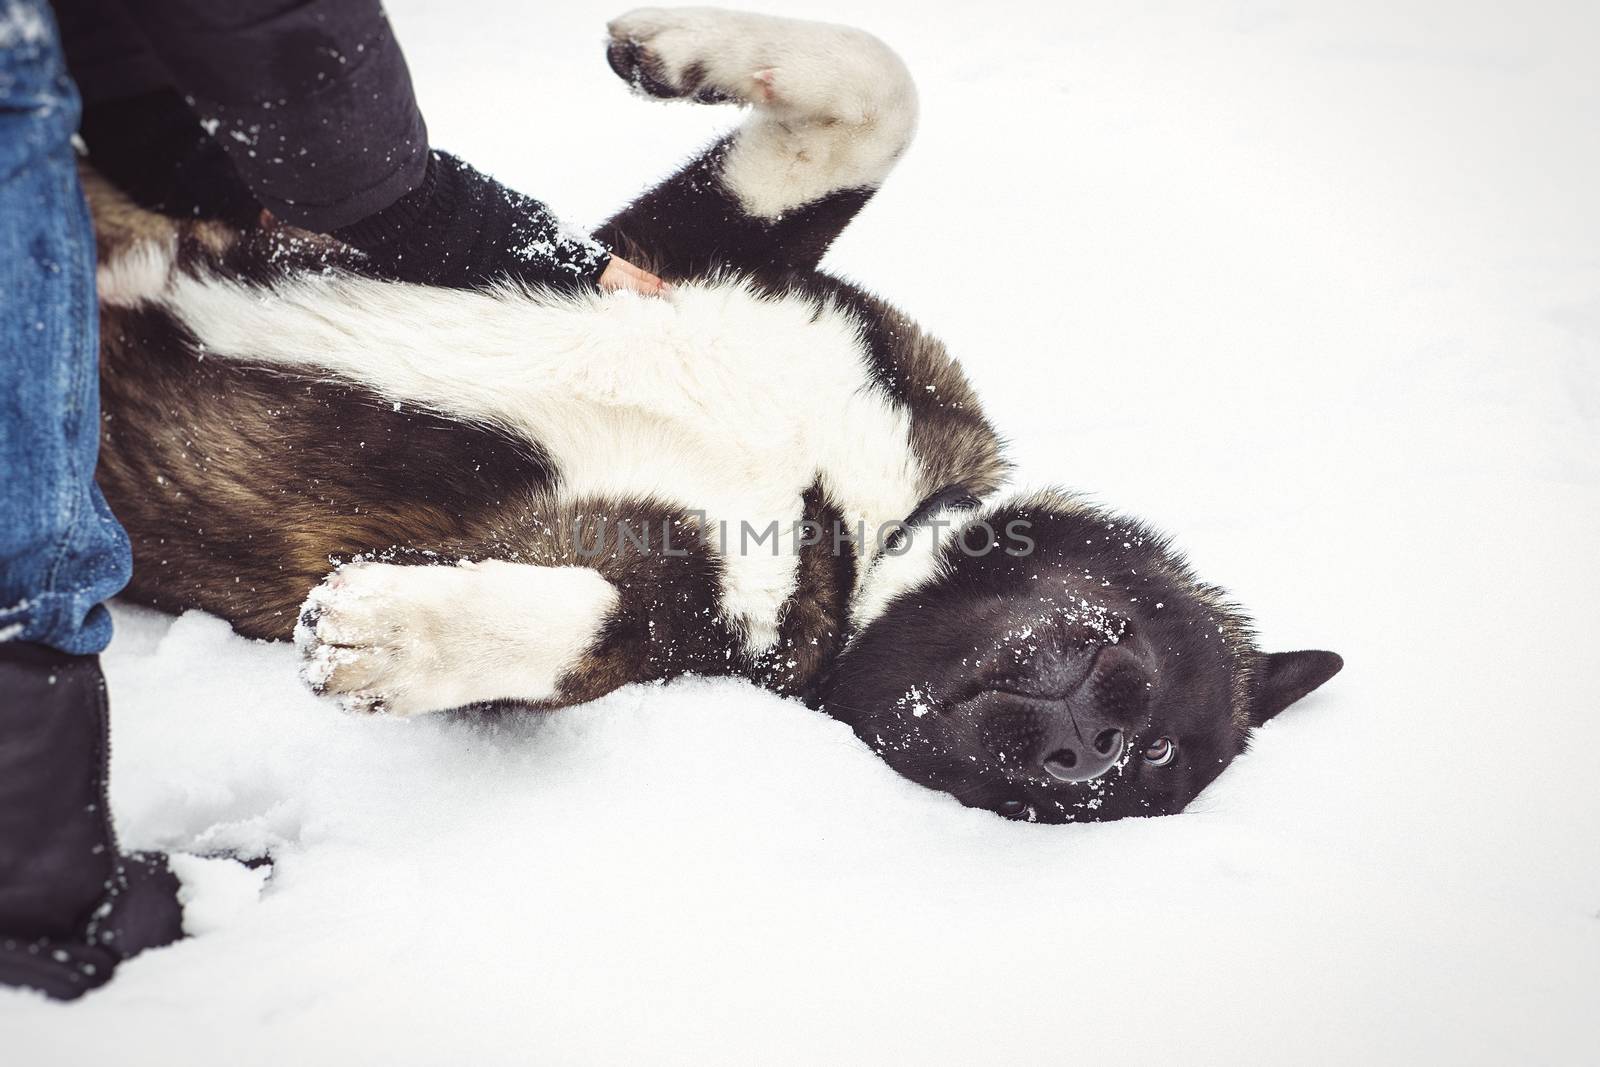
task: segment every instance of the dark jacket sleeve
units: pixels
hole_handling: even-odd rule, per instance
[[[427,168],[428,140],[405,61],[380,3],[373,0],[55,0],[71,68],[89,102],[151,89],[160,76],[182,93],[263,206],[285,222],[323,233],[365,219],[421,185]]]

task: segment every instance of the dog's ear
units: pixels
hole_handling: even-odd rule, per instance
[[[1295,651],[1267,654],[1260,657],[1257,664],[1258,677],[1250,717],[1253,726],[1259,726],[1296,701],[1318,688],[1342,669],[1344,660],[1338,654],[1327,651]]]

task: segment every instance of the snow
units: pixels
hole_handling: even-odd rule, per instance
[[[1593,1007],[1600,1002],[1600,718],[1593,687],[1600,560],[1600,96],[1592,66],[1600,15],[1583,3],[1000,3],[938,6],[904,0],[827,0],[805,13],[865,25],[897,47],[919,79],[924,110],[918,144],[828,260],[907,308],[959,353],[1031,480],[1070,483],[1175,532],[1203,575],[1229,586],[1255,614],[1269,648],[1332,647],[1349,665],[1325,690],[1285,713],[1184,816],[1057,828],[1008,823],[899,780],[840,725],[738,682],[704,680],[625,690],[590,706],[500,723],[342,717],[302,691],[290,647],[246,642],[216,619],[120,607],[111,651],[116,819],[127,846],[274,853],[272,879],[207,860],[185,861],[192,939],[130,962],[108,988],[69,1008],[0,992],[7,1063],[231,1064],[1088,1062],[1593,1062]],[[723,110],[648,105],[625,96],[600,56],[605,6],[392,2],[435,142],[591,224],[731,119]]]

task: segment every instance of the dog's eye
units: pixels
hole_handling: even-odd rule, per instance
[[[1178,750],[1178,743],[1170,738],[1163,737],[1158,739],[1145,748],[1142,755],[1145,762],[1153,766],[1161,767],[1170,764],[1176,757]]]
[[[996,808],[997,813],[1008,819],[1019,819],[1025,817],[1029,811],[1029,807],[1026,802],[1018,799],[1010,799],[1000,803]]]

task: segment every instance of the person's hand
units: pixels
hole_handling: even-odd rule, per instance
[[[607,263],[598,281],[600,288],[606,292],[625,289],[647,296],[665,295],[672,287],[657,276],[636,266],[628,261],[613,255]]]
[[[565,229],[545,205],[510,189],[446,152],[431,150],[422,184],[373,216],[331,231],[334,237],[366,254],[368,266],[377,274],[403,282],[468,289],[487,289],[508,283],[567,292],[593,292],[601,286],[602,274],[613,277],[625,267],[638,277],[622,284],[643,292],[648,278],[651,292],[660,290],[659,280],[611,256],[610,250],[589,238]]]

